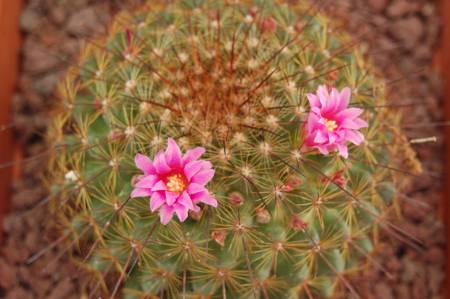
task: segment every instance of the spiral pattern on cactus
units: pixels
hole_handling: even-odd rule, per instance
[[[397,230],[387,219],[397,193],[404,183],[396,178],[403,168],[420,173],[420,167],[399,128],[400,116],[386,108],[384,84],[358,47],[357,42],[336,26],[318,7],[305,3],[289,4],[267,1],[184,0],[176,4],[151,3],[133,12],[118,15],[107,36],[85,45],[77,67],[70,69],[60,87],[60,99],[47,137],[54,150],[50,162],[48,179],[52,186],[51,206],[57,223],[80,267],[93,276],[92,289],[108,292],[112,299],[121,294],[126,298],[320,298],[332,296],[338,287],[354,292],[345,275],[358,269],[370,257],[378,229]],[[202,158],[210,162],[216,173],[206,188],[217,201],[217,207],[201,203],[181,222],[175,217],[163,225],[157,212],[150,212],[149,196],[129,197],[143,173],[133,161],[138,153],[153,158],[166,147],[168,139],[173,140],[186,152],[197,147],[206,148]],[[345,143],[348,155],[340,155],[333,146],[329,152],[305,145],[308,135],[305,125],[312,108],[306,94],[314,94],[320,85],[352,93],[348,107],[361,109],[359,129],[365,142]],[[330,122],[325,124],[330,132],[339,124]]]

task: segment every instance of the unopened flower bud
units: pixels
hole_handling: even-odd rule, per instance
[[[302,179],[296,176],[292,176],[290,177],[289,177],[285,185],[282,186],[282,191],[287,192],[291,192],[297,187],[303,183]]]
[[[262,224],[266,224],[271,221],[271,216],[270,214],[266,209],[262,208],[257,208],[256,210],[256,214],[257,222]]]
[[[258,11],[258,7],[255,6],[253,7],[249,10],[249,14],[254,18],[257,16]]]
[[[277,22],[271,17],[265,17],[262,21],[261,28],[262,32],[269,33],[273,33],[276,31],[277,27]]]
[[[216,230],[211,233],[211,238],[222,247],[224,246],[225,241],[226,237],[226,233],[222,230]]]
[[[118,129],[113,129],[109,134],[108,138],[109,138],[110,141],[116,141],[122,137],[123,137],[123,133],[122,130]]]
[[[305,222],[297,215],[293,215],[293,216],[291,220],[291,227],[296,231],[304,231],[306,230],[308,226],[306,222]]]
[[[339,170],[333,175],[332,180],[333,182],[341,187],[345,187],[347,183],[347,179],[344,174],[344,172],[343,170]]]
[[[240,206],[244,203],[244,199],[242,195],[240,193],[234,192],[229,195],[229,200],[231,204],[236,206]]]

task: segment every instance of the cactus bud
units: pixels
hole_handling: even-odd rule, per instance
[[[270,17],[265,17],[262,22],[261,27],[262,32],[267,33],[273,33],[275,32],[277,28],[277,24],[274,18]]]
[[[297,215],[293,215],[291,221],[291,228],[296,231],[303,231],[307,229],[308,227],[307,223],[306,223]]]
[[[222,247],[223,247],[225,243],[226,233],[224,231],[220,231],[216,230],[211,233],[211,236],[212,240],[213,240]]]
[[[255,215],[256,213],[256,218],[258,223],[265,224],[269,223],[271,219],[271,215],[270,214],[266,209],[262,208],[256,208]]]
[[[242,206],[244,202],[244,198],[243,197],[240,193],[236,192],[232,192],[229,196],[229,201],[232,205],[237,206]]]

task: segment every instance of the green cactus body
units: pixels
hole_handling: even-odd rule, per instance
[[[49,132],[49,141],[55,149],[50,162],[49,174],[54,196],[51,204],[56,220],[80,267],[92,275],[100,289],[129,298],[319,298],[333,296],[338,285],[351,290],[344,275],[359,269],[372,251],[378,228],[390,227],[385,219],[403,182],[397,178],[396,168],[420,170],[408,143],[399,130],[399,116],[386,108],[384,85],[348,36],[337,29],[316,7],[300,4],[280,4],[269,1],[241,2],[187,0],[177,4],[163,5],[153,3],[134,12],[119,14],[105,39],[93,42],[86,46],[77,66],[69,71],[60,88],[61,101]],[[150,213],[148,197],[130,199],[134,176],[140,174],[134,163],[135,154],[141,153],[151,157],[164,148],[168,137],[174,138],[185,151],[199,145],[207,148],[203,158],[210,160],[216,172],[208,188],[218,201],[218,208],[205,206],[182,223],[175,218],[166,225],[161,224],[157,213]],[[348,160],[334,153],[327,155],[304,149],[304,123],[309,110],[306,93],[314,91],[321,84],[352,88],[351,106],[363,108],[368,127],[362,130],[366,141],[360,146],[350,146]]]

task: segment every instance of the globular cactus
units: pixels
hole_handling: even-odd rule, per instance
[[[401,118],[385,99],[385,85],[357,46],[357,42],[336,26],[317,7],[303,2],[286,4],[269,1],[184,0],[176,4],[150,3],[135,11],[118,15],[107,37],[86,44],[78,64],[69,70],[60,87],[60,99],[48,136],[53,149],[48,175],[52,188],[54,218],[77,263],[93,277],[92,291],[108,291],[111,298],[121,295],[126,298],[322,298],[332,296],[338,288],[355,293],[345,275],[359,269],[370,257],[379,228],[402,234],[387,218],[405,181],[397,177],[404,171],[420,172],[420,167],[399,127]]]

